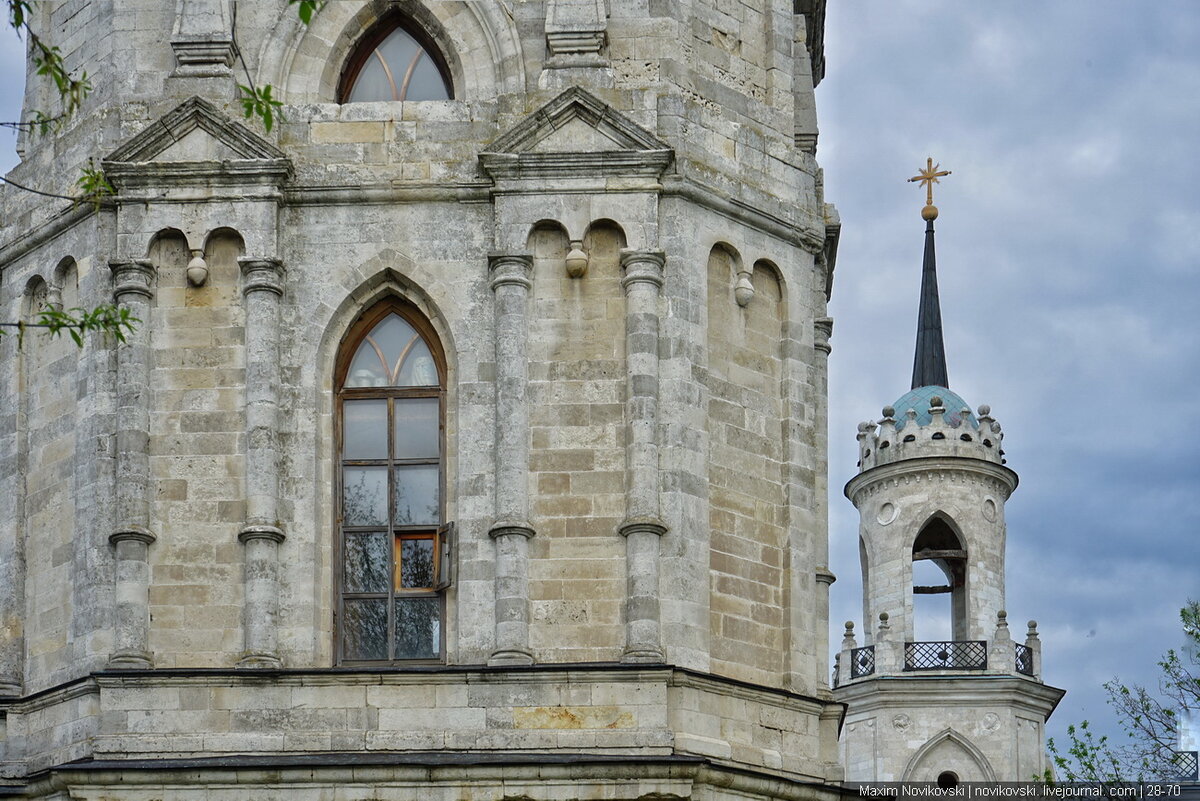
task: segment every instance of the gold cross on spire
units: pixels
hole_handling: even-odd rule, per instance
[[[938,214],[937,208],[933,204],[933,184],[940,183],[939,178],[950,175],[952,171],[940,169],[940,164],[934,165],[931,156],[927,161],[927,167],[917,175],[908,179],[909,182],[919,182],[927,191],[927,200],[926,205],[922,210],[922,217],[928,221],[935,220]]]

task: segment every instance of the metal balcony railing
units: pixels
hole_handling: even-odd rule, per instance
[[[983,670],[987,668],[987,645],[985,641],[927,641],[905,643],[904,671],[953,669],[968,670]]]
[[[874,645],[852,649],[850,658],[851,666],[851,678],[860,678],[873,674],[875,670],[875,660]]]
[[[1176,777],[1178,781],[1196,781],[1200,780],[1200,759],[1198,759],[1200,752],[1194,751],[1178,751],[1175,755],[1174,763],[1178,772]]]
[[[1029,647],[1019,643],[1015,645],[1015,666],[1017,672],[1031,677],[1034,676],[1033,653]]]

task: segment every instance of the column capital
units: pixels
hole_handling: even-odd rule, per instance
[[[133,525],[128,525],[116,531],[109,536],[109,542],[114,545],[124,541],[134,541],[141,542],[147,545],[153,544],[156,540],[156,536],[149,530],[139,526]]]
[[[251,292],[262,291],[282,295],[285,269],[281,260],[276,257],[239,257],[238,261],[243,278],[243,294],[248,296]]]
[[[814,318],[814,347],[827,355],[831,352],[831,346],[829,341],[832,335],[833,327],[833,318],[829,317]]]
[[[238,535],[238,541],[244,544],[251,540],[262,539],[269,540],[275,543],[282,543],[287,537],[280,528],[268,525],[247,525],[241,529]]]
[[[521,286],[528,289],[532,287],[532,274],[533,260],[530,254],[493,252],[489,254],[489,270],[491,277],[490,287],[494,292],[501,286],[513,284]]]
[[[109,266],[113,276],[113,296],[115,301],[119,303],[128,295],[139,295],[150,300],[153,296],[153,280],[156,272],[153,264],[148,258],[122,261],[110,261]]]
[[[488,536],[493,539],[503,536],[514,535],[530,539],[535,535],[535,531],[529,523],[521,521],[497,521],[490,528],[488,532]]]
[[[817,582],[829,586],[836,581],[836,576],[830,571],[828,567],[822,566],[818,566],[815,572],[815,578]]]
[[[660,537],[666,534],[668,530],[667,526],[656,518],[648,517],[642,518],[629,518],[622,522],[618,527],[618,533],[622,536],[626,537],[636,533],[648,533],[656,535]]]
[[[650,283],[657,289],[663,285],[663,275],[665,263],[665,255],[663,251],[651,250],[623,249],[620,253],[620,261],[624,274],[621,282],[624,289],[628,292],[632,285],[638,283]]]

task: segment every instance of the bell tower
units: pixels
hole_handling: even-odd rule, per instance
[[[882,411],[881,420],[858,424],[859,473],[846,484],[845,493],[860,513],[859,546],[863,583],[863,644],[848,621],[835,672],[835,697],[849,705],[841,743],[847,781],[1027,781],[1044,769],[1044,724],[1064,692],[1041,682],[1040,645],[1034,620],[1020,642],[1014,641],[1005,610],[1005,503],[1018,484],[1018,475],[1005,464],[1001,427],[985,404],[974,412],[949,386],[937,285],[932,188],[946,174],[930,161],[915,178],[928,192],[922,216],[926,223],[920,305],[911,389]],[[941,597],[941,615],[931,618],[928,601]],[[932,638],[929,623],[941,624]]]

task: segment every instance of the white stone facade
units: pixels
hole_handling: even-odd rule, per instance
[[[952,393],[929,387],[930,401],[919,409],[884,408],[882,420],[859,425],[860,473],[846,484],[846,494],[859,511],[865,624],[861,646],[849,621],[837,660],[835,696],[848,705],[841,746],[847,782],[918,781],[936,782],[1030,781],[1046,770],[1044,724],[1064,692],[1041,683],[1041,643],[1033,620],[1020,643],[1009,630],[1004,595],[1005,503],[1017,485],[1017,474],[1004,465],[1001,429],[985,405],[972,417],[969,408],[948,410],[941,396],[957,399]],[[941,592],[951,596],[951,635],[948,641],[924,642],[916,639],[914,593]],[[945,587],[914,586],[914,561],[932,559],[948,575]]]
[[[94,336],[82,348],[35,333],[0,340],[0,778],[33,797],[212,798],[725,798],[826,797],[841,777],[836,738],[842,711],[827,682],[826,363],[831,322],[825,316],[839,226],[817,167],[813,87],[820,74],[823,2],[334,0],[304,25],[286,2],[120,0],[36,3],[33,23],[96,88],[60,133],[25,137],[13,181],[50,192],[70,186],[89,157],[102,166],[118,193],[95,209],[5,189],[0,217],[0,306],[6,320],[27,318],[43,305],[125,304],[140,321],[123,346]],[[440,658],[414,663],[342,659],[339,364],[354,323],[382,302],[402,303],[444,353],[440,432],[443,519],[455,525],[438,586]],[[393,15],[421,30],[446,61],[454,100],[337,103],[342,70],[357,43]],[[235,96],[243,59],[257,86],[270,84],[284,104],[273,131],[243,119]],[[56,110],[53,91],[31,75],[25,109]]]

